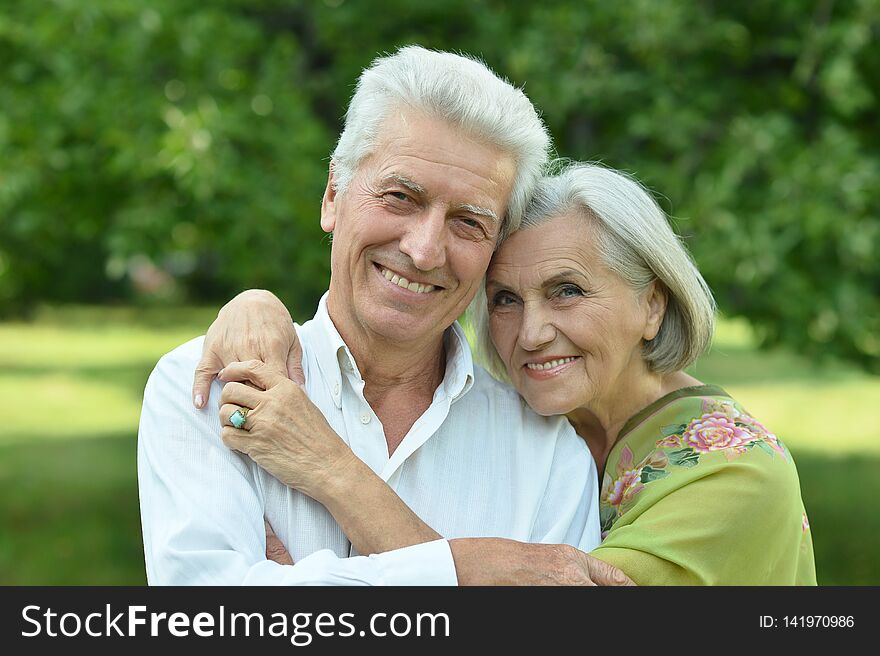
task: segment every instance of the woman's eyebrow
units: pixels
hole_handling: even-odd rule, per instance
[[[574,269],[566,269],[557,273],[545,280],[542,284],[543,287],[549,287],[560,283],[569,281],[573,278],[579,279],[585,282],[589,282],[589,280],[585,274]]]

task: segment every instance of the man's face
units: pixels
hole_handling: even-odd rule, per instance
[[[515,168],[514,159],[497,148],[474,141],[443,121],[412,111],[390,111],[373,154],[362,161],[344,194],[337,194],[328,186],[322,207],[322,227],[332,235],[330,312],[346,339],[359,335],[415,345],[432,343],[463,312],[475,294],[491,257],[510,195]]]

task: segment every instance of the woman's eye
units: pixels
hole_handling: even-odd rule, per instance
[[[583,295],[583,291],[577,286],[572,284],[561,285],[558,292],[558,296],[562,298],[570,298]]]
[[[515,298],[511,293],[504,291],[495,294],[493,298],[493,306],[498,306],[502,307],[511,305],[515,302]]]

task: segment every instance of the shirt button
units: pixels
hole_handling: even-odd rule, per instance
[[[361,415],[360,419],[361,423],[367,425],[370,421],[370,416],[365,413]]]
[[[338,383],[336,384],[334,384],[333,392],[334,396],[338,396],[340,387]]]

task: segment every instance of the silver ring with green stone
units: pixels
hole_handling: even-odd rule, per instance
[[[239,429],[243,428],[246,422],[246,418],[249,408],[239,408],[231,415],[229,421],[235,428]]]

